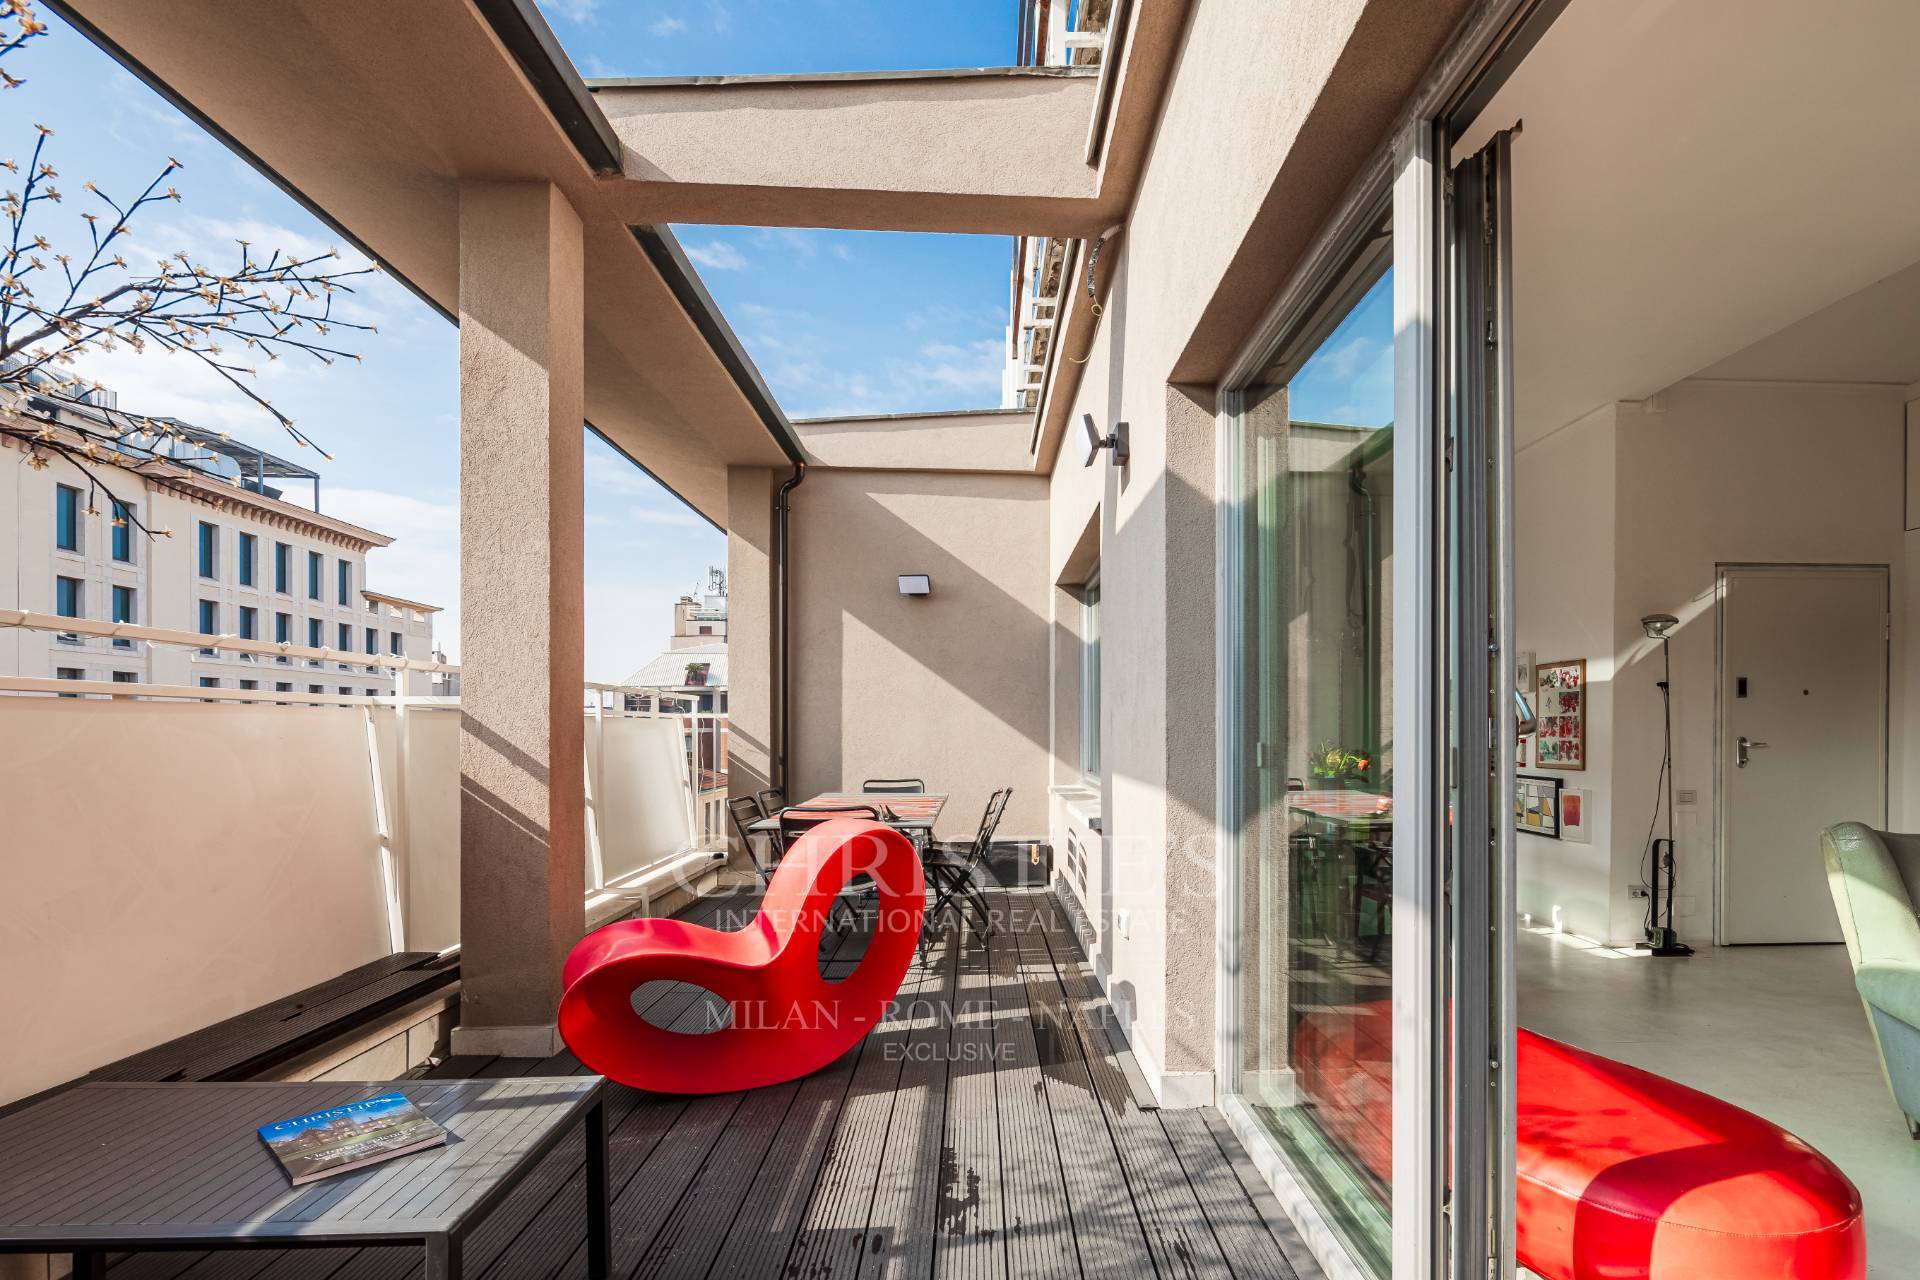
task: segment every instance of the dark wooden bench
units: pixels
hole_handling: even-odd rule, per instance
[[[411,951],[382,958],[275,1001],[101,1067],[80,1078],[0,1109],[1,1117],[84,1082],[217,1082],[255,1079],[371,1021],[455,983],[459,977],[458,957]]]

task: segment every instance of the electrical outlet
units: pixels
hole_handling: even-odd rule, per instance
[[[1699,803],[1699,792],[1694,789],[1680,789],[1675,792],[1674,801],[1676,807],[1695,806]]]
[[[1629,887],[1629,895],[1630,899],[1646,899],[1649,895],[1649,887],[1642,884],[1636,884]]]

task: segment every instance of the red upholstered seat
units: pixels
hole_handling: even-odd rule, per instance
[[[1518,1038],[1517,1260],[1548,1280],[1853,1280],[1865,1275],[1865,1233],[1859,1194],[1837,1167],[1801,1140],[1749,1111],[1651,1073],[1521,1030]],[[1303,1020],[1295,1040],[1299,1084],[1320,1125],[1384,1181],[1390,1176],[1390,1009],[1384,1001],[1315,1014]]]
[[[1612,1280],[1616,1278],[1853,1280],[1866,1274],[1865,1236],[1860,1195],[1832,1163],[1801,1140],[1750,1112],[1671,1080],[1522,1030],[1518,1057],[1518,1250],[1520,1261],[1549,1280]]]

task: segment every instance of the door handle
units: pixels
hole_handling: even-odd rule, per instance
[[[1737,739],[1736,764],[1738,768],[1746,768],[1749,762],[1751,751],[1766,748],[1770,745],[1765,742],[1752,740],[1745,736],[1741,736]]]

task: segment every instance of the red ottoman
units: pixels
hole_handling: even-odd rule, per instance
[[[1518,1033],[1517,1261],[1548,1280],[1861,1280],[1867,1255],[1861,1201],[1853,1185],[1831,1162],[1798,1138],[1750,1112],[1676,1082],[1523,1030]],[[1384,1001],[1319,1012],[1302,1020],[1294,1043],[1298,1081],[1319,1125],[1384,1182],[1391,1177],[1390,1005]]]
[[[1866,1273],[1865,1232],[1859,1193],[1833,1164],[1801,1140],[1750,1112],[1669,1079],[1521,1030],[1518,1062],[1518,1259],[1548,1280],[1613,1280],[1636,1277],[1682,1280],[1857,1280]]]

